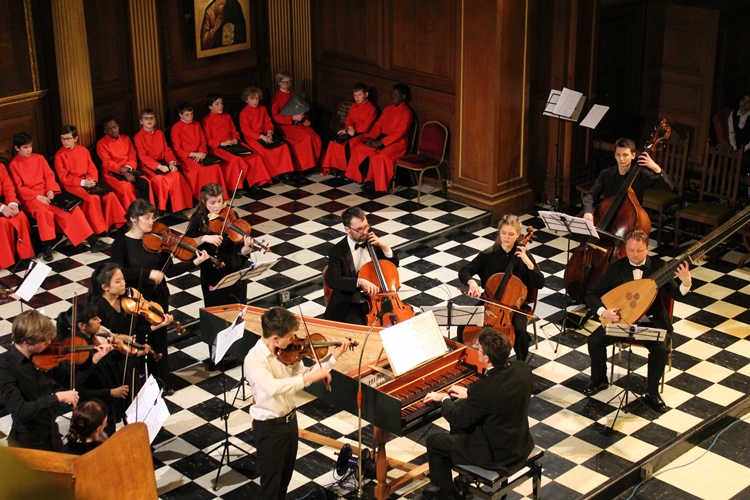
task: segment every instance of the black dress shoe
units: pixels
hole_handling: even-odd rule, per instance
[[[438,487],[431,484],[423,488],[421,498],[427,500],[453,500],[454,496],[451,491],[450,494],[442,490]]]
[[[90,247],[90,251],[93,253],[101,252],[111,247],[101,239],[97,239],[97,241]]]
[[[598,382],[599,383],[592,382],[585,388],[583,389],[582,393],[587,396],[592,396],[605,389],[608,387],[608,381]]]
[[[163,389],[163,396],[165,397],[174,395],[175,392],[174,389],[170,388],[167,388]]]
[[[664,413],[668,411],[668,408],[663,400],[658,393],[656,394],[646,393],[642,398],[643,402],[650,408],[655,411],[659,413]]]
[[[46,262],[51,262],[53,259],[53,253],[52,249],[48,247],[44,249],[43,254],[43,260]]]

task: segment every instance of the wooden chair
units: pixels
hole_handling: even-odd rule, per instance
[[[674,247],[678,247],[680,236],[685,235],[696,238],[702,238],[706,233],[688,231],[682,223],[686,220],[708,225],[714,229],[734,215],[741,171],[742,150],[735,151],[729,143],[723,142],[714,147],[707,144],[702,170],[702,174],[698,202],[676,211],[675,216],[675,224]]]
[[[649,189],[645,191],[642,205],[644,209],[656,212],[658,218],[657,245],[661,244],[662,229],[665,221],[665,215],[681,207],[683,196],[685,173],[686,169],[690,135],[686,134],[685,138],[681,139],[678,133],[673,131],[669,139],[665,141],[663,149],[654,154],[654,160],[673,181],[675,190],[669,191],[654,189]]]
[[[342,129],[346,121],[348,114],[353,103],[349,101],[342,101],[338,103],[336,110],[336,114],[341,124]]]
[[[329,287],[327,280],[327,276],[328,266],[326,265],[322,272],[322,277],[324,293],[324,302],[326,306],[327,306],[331,298],[333,291],[333,289]]]
[[[418,147],[416,154],[408,154],[401,157],[395,162],[391,193],[395,193],[395,184],[396,170],[400,167],[419,174],[418,183],[418,204],[421,204],[421,193],[423,182],[423,177],[426,171],[432,170],[436,172],[441,189],[445,196],[445,191],[440,170],[445,161],[448,139],[448,128],[438,121],[428,121],[423,125]]]
[[[534,336],[535,349],[538,349],[538,337],[537,322],[534,316],[537,304],[538,294],[538,289],[531,287],[527,287],[527,292],[526,303],[522,305],[521,309],[531,315],[528,318],[528,323],[531,323],[533,328]]]

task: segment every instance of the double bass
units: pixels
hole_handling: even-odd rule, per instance
[[[378,294],[366,296],[368,304],[368,311],[366,315],[366,321],[368,325],[376,324],[380,326],[387,327],[409,319],[415,316],[413,309],[401,301],[398,295],[398,290],[400,286],[399,276],[397,268],[393,263],[387,260],[378,260],[374,247],[370,242],[366,241],[366,248],[372,260],[360,268],[358,277],[377,284],[380,290]]]
[[[616,195],[601,202],[594,213],[594,220],[597,229],[615,236],[616,238],[604,235],[598,240],[592,237],[573,251],[564,275],[564,285],[569,296],[581,304],[585,294],[606,272],[609,262],[625,256],[625,246],[621,241],[628,233],[636,229],[649,233],[651,229],[651,219],[638,201],[637,196],[631,187],[642,167],[635,158],[632,163],[624,181]],[[658,148],[671,134],[671,128],[664,118],[655,128],[643,151],[656,152]]]
[[[484,285],[484,291],[480,299],[484,302],[484,317],[483,326],[493,328],[505,334],[509,339],[512,346],[515,342],[515,331],[512,323],[513,313],[522,306],[527,296],[527,289],[522,280],[513,274],[513,268],[519,259],[515,254],[516,248],[520,246],[526,246],[533,237],[534,230],[533,226],[528,226],[526,235],[515,243],[513,254],[504,273],[497,273],[491,276]],[[465,345],[473,345],[483,327],[467,326],[464,330],[462,338]]]

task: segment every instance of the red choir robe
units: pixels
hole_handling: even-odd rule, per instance
[[[155,129],[152,134],[142,129],[134,136],[134,142],[141,169],[149,179],[153,190],[157,208],[162,211],[167,211],[167,201],[171,202],[171,212],[180,212],[193,206],[192,192],[185,178],[180,172],[156,173],[156,169],[160,164],[167,165],[172,161],[177,162],[177,158],[167,144],[164,134],[161,130]]]
[[[81,185],[81,181],[90,178],[99,183],[99,174],[93,162],[89,152],[85,147],[77,145],[72,149],[62,147],[55,153],[54,164],[60,182],[65,190],[80,197],[84,200],[81,207],[89,223],[96,234],[107,232],[111,226],[121,227],[126,221],[124,208],[113,191],[102,196],[88,193]]]
[[[278,90],[271,99],[271,113],[273,120],[278,127],[282,137],[289,143],[292,153],[292,157],[295,170],[302,171],[314,168],[317,164],[320,158],[322,146],[321,139],[311,127],[300,124],[292,125],[293,120],[292,116],[282,115],[281,111],[294,94],[294,92],[285,92]]]
[[[0,269],[5,269],[13,265],[16,261],[16,253],[20,260],[31,258],[35,255],[30,236],[30,225],[25,213],[19,210],[18,214],[12,217],[6,217],[0,213]],[[4,165],[0,165],[0,206],[13,204],[20,205],[11,179]]]
[[[355,102],[351,106],[343,128],[353,127],[357,134],[364,134],[369,132],[377,116],[377,110],[373,104],[367,99],[364,103],[360,104]],[[350,149],[363,140],[361,135],[349,139],[346,143],[342,144],[332,141],[328,143],[326,153],[322,162],[322,175],[329,174],[332,167],[343,171],[347,170],[347,161],[345,149],[347,145]]]
[[[124,166],[128,166],[135,170],[138,167],[136,153],[134,147],[130,138],[121,133],[116,141],[107,135],[98,141],[96,148],[97,153],[102,163],[102,173],[105,177],[107,182],[115,191],[122,205],[127,208],[136,199],[138,195],[134,185],[126,180],[118,180],[110,173],[120,174],[120,168]],[[149,202],[154,204],[153,191],[149,183]]]
[[[52,205],[46,205],[35,198],[39,195],[45,195],[50,191],[60,193],[61,189],[55,180],[54,173],[45,160],[41,155],[32,153],[28,159],[16,154],[10,164],[10,172],[23,208],[37,220],[40,239],[44,242],[53,240],[56,236],[56,223],[75,247],[94,233],[80,207],[76,207],[68,212]]]
[[[287,173],[292,172],[294,168],[291,155],[288,144],[284,144],[272,149],[268,149],[259,143],[258,139],[261,135],[265,135],[269,131],[274,131],[274,126],[266,108],[262,106],[252,107],[247,104],[241,112],[239,118],[241,131],[245,141],[250,148],[260,157],[270,175],[274,177]]]
[[[404,102],[398,106],[388,105],[368,133],[364,135],[363,140],[367,138],[382,140],[384,146],[382,150],[372,148],[360,143],[351,147],[351,155],[346,172],[347,177],[358,182],[374,182],[375,190],[379,192],[385,192],[393,176],[396,160],[406,153],[409,143],[408,132],[413,120],[412,111]],[[369,156],[369,168],[366,176],[363,180],[359,165]]]
[[[271,178],[262,160],[256,154],[237,156],[220,148],[221,142],[233,139],[240,140],[240,134],[236,129],[230,114],[209,112],[203,119],[202,123],[209,151],[223,160],[221,166],[223,170],[225,182],[228,188],[233,190],[236,186],[240,189],[246,180],[248,187],[264,185],[271,182]],[[250,149],[247,144],[242,144]],[[240,175],[242,178],[237,182]]]
[[[172,127],[171,131],[172,145],[186,176],[194,197],[200,200],[200,191],[203,186],[210,183],[217,183],[223,188],[225,200],[227,191],[223,174],[218,164],[203,166],[189,157],[189,153],[196,152],[207,153],[206,140],[200,124],[195,121],[189,123],[179,120]]]

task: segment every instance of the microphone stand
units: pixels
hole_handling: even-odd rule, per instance
[[[363,342],[358,364],[357,376],[358,382],[357,400],[358,416],[358,490],[355,498],[360,499],[367,498],[363,491],[362,449],[362,403],[363,399],[361,375],[361,368],[366,345],[370,335],[373,330],[376,323],[386,314],[393,314],[393,305],[390,297],[386,297],[381,301],[382,309],[371,324]],[[375,363],[379,362],[376,358]]]

